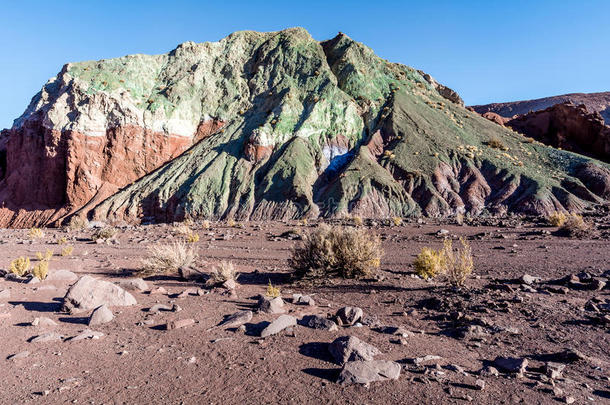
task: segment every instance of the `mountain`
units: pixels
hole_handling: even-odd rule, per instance
[[[428,215],[446,216],[464,212],[474,215],[513,212],[544,214],[561,209],[580,211],[606,202],[610,196],[610,167],[600,161],[533,142],[464,108],[459,95],[422,72],[378,58],[371,49],[341,33],[329,41],[317,42],[301,27],[275,32],[237,32],[215,43],[186,42],[165,55],[133,55],[115,59],[67,64],[34,98],[22,116],[0,138],[1,197],[0,226],[28,226],[60,223],[75,214],[106,221],[142,222],[179,220],[189,218],[281,219],[352,214],[375,217]]]
[[[602,92],[598,93],[576,93],[524,101],[506,102],[472,106],[472,109],[480,114],[484,114],[489,112],[494,113],[506,118],[511,118],[516,115],[523,115],[532,112],[543,110],[558,104],[569,102],[575,105],[585,105],[589,113],[598,112],[604,118],[606,125],[610,125],[610,92]]]

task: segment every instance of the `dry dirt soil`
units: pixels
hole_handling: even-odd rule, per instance
[[[609,276],[610,242],[604,225],[595,237],[577,240],[553,235],[553,228],[517,220],[465,226],[426,222],[394,226],[364,226],[382,237],[385,254],[376,280],[343,280],[316,286],[293,284],[287,260],[296,241],[281,235],[292,230],[307,232],[315,225],[301,226],[297,222],[245,223],[242,229],[214,223],[209,230],[194,224],[193,228],[202,237],[195,245],[199,255],[197,267],[205,271],[224,258],[233,262],[241,274],[234,295],[221,288],[210,289],[172,276],[146,279],[150,287],[164,287],[169,294],[133,293],[138,305],[113,308],[114,321],[90,328],[105,335],[99,339],[35,343],[28,340],[50,330],[68,338],[87,328],[88,313],[74,315],[60,312],[62,300],[71,282],[51,281],[29,284],[0,278],[0,291],[8,289],[10,297],[0,298],[0,403],[173,404],[347,403],[356,404],[393,403],[458,404],[467,402],[487,404],[508,403],[610,403],[610,290],[602,284]],[[95,243],[90,240],[92,231],[45,230],[45,237],[30,241],[27,230],[0,230],[0,269],[7,269],[11,260],[19,256],[32,257],[48,248],[59,254],[58,238],[66,237],[75,250],[70,257],[53,256],[49,272],[64,269],[114,282],[133,276],[148,245],[176,240],[171,224],[120,228],[116,243]],[[225,316],[243,309],[255,309],[257,295],[265,293],[268,281],[281,288],[287,312],[298,318],[313,314],[332,317],[341,306],[360,306],[365,314],[362,324],[333,331],[317,330],[301,325],[262,340],[257,331],[279,315],[256,313],[245,331],[214,328]],[[402,367],[400,379],[361,385],[340,385],[335,382],[341,369],[328,354],[327,347],[338,336],[352,335],[381,349],[378,359],[397,361]],[[429,283],[413,275],[412,259],[424,246],[440,248],[444,237],[466,236],[472,246],[476,271],[463,290],[450,289],[441,279]],[[494,359],[501,356],[528,360],[524,373],[501,372],[493,376]],[[310,294],[316,306],[295,305],[289,301],[293,293]],[[178,305],[182,311],[151,314],[146,310],[155,304]],[[549,378],[544,366],[550,361],[565,365],[561,375]],[[195,319],[194,325],[165,331],[168,320]],[[33,319],[43,316],[56,321],[57,327],[30,326]],[[403,328],[408,337],[387,334],[386,326]],[[541,278],[528,285],[519,280],[525,274]],[[27,351],[27,358],[10,359],[11,355]],[[417,359],[428,355],[439,356],[430,360]]]

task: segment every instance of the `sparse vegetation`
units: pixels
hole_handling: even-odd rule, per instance
[[[487,143],[489,147],[496,149],[504,149],[505,147],[505,146],[502,141],[498,138],[497,137],[493,137]]]
[[[73,252],[73,246],[65,246],[61,251],[61,253],[60,253],[62,257],[70,256]]]
[[[273,298],[279,297],[281,294],[280,288],[276,287],[273,286],[270,280],[269,281],[265,295],[268,297]]]
[[[585,221],[581,215],[575,214],[568,215],[563,223],[558,230],[560,234],[571,237],[583,237],[591,232],[591,228],[589,224]]]
[[[208,230],[206,229],[210,229],[211,225],[209,220],[204,220],[202,223],[202,228]]]
[[[95,231],[92,236],[92,240],[95,241],[102,240],[106,241],[115,237],[118,232],[117,228],[111,227],[103,227],[105,228],[100,228]]]
[[[359,216],[353,216],[352,219],[353,224],[356,226],[362,226],[363,224],[363,219]]]
[[[142,260],[142,267],[138,274],[143,276],[147,276],[177,273],[182,268],[190,267],[196,258],[196,254],[192,248],[187,246],[187,244],[182,242],[176,242],[166,245],[153,245],[148,248],[148,256]]]
[[[219,285],[231,280],[236,281],[239,275],[238,275],[232,262],[223,260],[220,263],[213,267],[210,273],[210,277],[207,281],[208,285]]]
[[[443,252],[442,250],[438,251],[426,247],[421,250],[413,263],[417,274],[426,280],[434,278],[443,272],[445,266]]]
[[[187,242],[190,243],[195,243],[199,241],[200,237],[198,233],[197,233],[192,232],[187,235]]]
[[[557,211],[552,213],[547,217],[547,221],[551,226],[560,227],[564,224],[567,218],[567,215],[563,212],[562,212]]]
[[[402,218],[395,216],[392,218],[392,222],[394,226],[400,226],[402,223]]]
[[[30,268],[30,259],[26,257],[20,257],[10,262],[9,271],[14,274],[20,277],[25,276],[28,272]]]
[[[40,280],[43,280],[47,278],[49,267],[49,261],[47,260],[42,260],[35,265],[32,270],[32,275]]]
[[[375,270],[379,269],[381,257],[383,253],[379,237],[371,235],[362,229],[335,227],[322,224],[309,234],[304,236],[301,244],[294,249],[290,261],[290,265],[295,271],[295,276],[299,278],[327,278],[331,277],[354,278],[359,278],[371,276]]]
[[[48,261],[52,258],[54,254],[52,250],[51,249],[47,249],[44,254],[40,252],[38,252],[37,251],[36,256],[39,261]]]
[[[445,275],[449,283],[457,287],[463,286],[468,277],[472,272],[474,268],[473,258],[470,246],[464,238],[460,238],[461,247],[454,250],[451,239],[445,239],[441,250],[436,250],[424,247],[414,262],[415,270],[419,276],[425,279],[431,279],[441,275]]]
[[[73,216],[69,221],[67,225],[67,229],[72,231],[84,229],[88,227],[88,220],[84,218],[82,218],[78,216]]]
[[[59,245],[63,245],[67,243],[67,239],[66,237],[62,237],[58,239],[57,239],[56,243]]]
[[[44,236],[44,232],[39,228],[31,228],[28,233],[29,238],[33,240],[33,239],[37,239],[45,237]]]
[[[231,227],[235,227],[236,225],[236,223],[234,219],[231,218],[227,220],[227,226]]]

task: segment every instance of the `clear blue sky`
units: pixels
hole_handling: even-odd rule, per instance
[[[452,1],[358,1],[339,2],[305,1],[254,1],[208,2],[198,1],[91,1],[25,1],[4,2],[0,11],[0,49],[2,56],[0,64],[0,128],[7,127],[23,112],[33,95],[68,62],[116,57],[134,53],[165,53],[184,41],[216,41],[236,30],[272,31],[294,26],[303,26],[318,40],[328,39],[341,31],[373,48],[381,57],[427,71],[439,81],[457,90],[468,104],[527,99],[572,92],[610,91],[610,0]]]

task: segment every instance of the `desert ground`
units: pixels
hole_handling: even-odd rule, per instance
[[[114,241],[99,244],[91,241],[92,230],[44,229],[44,237],[30,239],[27,229],[0,230],[0,269],[8,270],[10,261],[19,256],[35,257],[36,253],[53,249],[48,279],[35,284],[0,277],[0,357],[1,403],[86,403],[90,404],[169,403],[199,404],[238,403],[248,404],[271,403],[517,403],[610,403],[610,283],[610,223],[606,215],[588,219],[596,224],[594,233],[583,239],[560,237],[546,223],[519,218],[480,220],[463,225],[429,219],[405,221],[400,227],[366,220],[362,228],[381,237],[384,252],[379,273],[370,280],[331,280],[313,284],[292,281],[288,261],[299,234],[315,228],[316,222],[246,222],[237,227],[215,222],[206,230],[197,221],[190,227],[199,234],[196,267],[205,273],[220,260],[230,260],[240,274],[234,290],[183,280],[174,275],[145,278],[146,286],[130,287],[137,305],[112,308],[113,321],[89,327],[90,312],[73,313],[61,312],[63,299],[74,278],[52,276],[63,270],[123,285],[136,274],[149,245],[176,240],[173,224],[120,227]],[[329,352],[329,344],[341,336],[354,336],[380,350],[375,359],[393,361],[400,365],[400,378],[363,384],[337,384],[341,367]],[[462,289],[451,288],[442,278],[426,281],[414,275],[412,262],[423,247],[441,248],[444,238],[466,237],[473,250],[475,270]],[[297,318],[298,324],[262,339],[261,330],[281,315],[257,311],[257,296],[265,294],[269,283],[280,288],[286,314]],[[337,330],[314,329],[306,325],[312,314],[331,320],[341,307],[360,307],[364,315],[353,326],[339,326]],[[242,310],[253,310],[253,318],[237,329],[218,326],[226,316]],[[59,256],[61,237],[75,248],[70,256]],[[310,296],[313,306],[292,302],[294,293]],[[41,342],[31,340],[40,335],[48,337]],[[166,310],[150,311],[158,303]],[[87,330],[83,339],[72,339]]]

